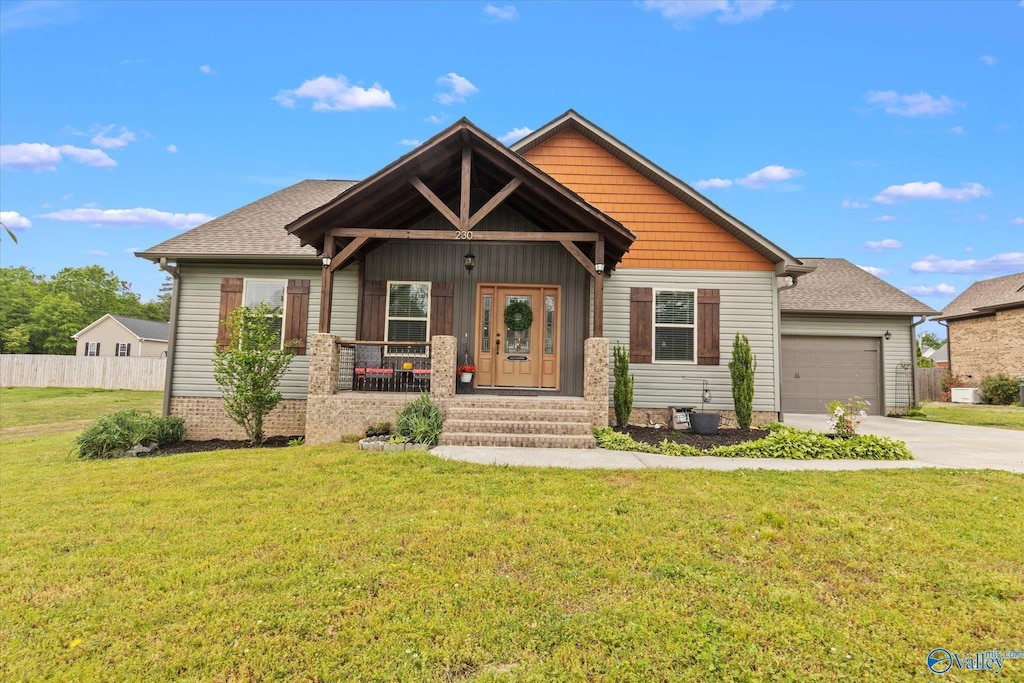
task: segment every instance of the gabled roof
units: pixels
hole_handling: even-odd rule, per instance
[[[169,324],[165,323],[109,314],[105,314],[95,321],[72,336],[75,339],[98,325],[105,320],[111,319],[120,324],[141,341],[159,341],[166,342],[169,338]]]
[[[813,271],[798,278],[796,286],[779,292],[780,312],[903,315],[933,315],[935,310],[877,277],[844,259],[838,258],[801,258],[806,265],[814,267]]]
[[[971,317],[989,314],[997,310],[1024,306],[1024,272],[976,282],[949,303],[935,319],[942,320]]]
[[[341,180],[305,180],[249,204],[136,254],[156,262],[161,258],[217,260],[232,259],[254,260],[272,258],[276,259],[305,260],[316,259],[316,250],[301,244],[299,239],[287,233],[284,228],[288,223],[331,200],[358,182]]]
[[[574,130],[601,147],[625,164],[738,239],[759,254],[775,264],[777,274],[807,272],[798,259],[722,209],[688,185],[600,128],[572,109],[510,146],[518,154],[522,155],[569,128]]]
[[[518,178],[523,182],[503,203],[542,229],[577,231],[581,229],[602,234],[606,242],[606,261],[611,270],[636,238],[634,233],[507,147],[464,117],[418,147],[326,203],[291,222],[287,230],[318,249],[322,247],[325,227],[371,228],[375,227],[404,228],[436,209],[410,184],[415,177],[423,182],[444,201],[458,195],[461,175],[462,149],[469,148],[472,152],[472,183],[496,194],[511,178]]]

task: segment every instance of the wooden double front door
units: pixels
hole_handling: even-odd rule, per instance
[[[478,387],[513,387],[547,389],[559,389],[560,311],[560,286],[553,285],[479,284],[477,289],[475,354],[477,371],[474,381]],[[506,309],[510,306],[521,317],[511,325],[506,324]],[[523,303],[528,307],[532,316],[532,323],[524,330],[522,315],[524,311]]]

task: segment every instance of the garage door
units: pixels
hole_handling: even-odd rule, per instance
[[[870,402],[869,413],[878,414],[881,408],[881,356],[878,338],[801,336],[782,336],[781,391],[783,411],[793,413],[822,413],[829,402],[858,396]]]

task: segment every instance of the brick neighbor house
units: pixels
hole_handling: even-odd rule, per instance
[[[952,301],[933,319],[943,323],[948,327],[949,366],[951,373],[962,376],[968,386],[977,386],[984,377],[1001,373],[1015,377],[1024,376],[1024,272],[975,282]]]

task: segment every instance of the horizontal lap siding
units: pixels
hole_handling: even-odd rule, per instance
[[[837,336],[881,338],[883,391],[886,406],[896,406],[896,389],[895,382],[897,366],[900,362],[911,362],[911,318],[905,316],[825,315],[781,312],[781,335],[820,336]],[[892,338],[887,341],[883,338],[886,331],[891,332]],[[787,343],[783,337],[783,346]],[[841,399],[848,397],[835,397]]]
[[[737,332],[748,337],[758,365],[755,377],[754,411],[778,412],[775,347],[774,274],[766,272],[706,270],[619,269],[605,282],[605,334],[613,346],[618,342],[628,347],[630,292],[631,287],[651,287],[655,289],[718,289],[720,294],[720,364],[716,366],[671,363],[631,364],[629,369],[635,378],[634,406],[640,408],[663,408],[674,405],[700,405],[702,379],[709,379],[712,401],[707,407],[718,410],[734,410],[728,364],[731,359],[733,338]]]
[[[316,267],[185,264],[180,264],[181,277],[172,387],[172,397],[220,397],[219,388],[213,378],[212,363],[219,319],[221,279],[227,277],[271,279],[309,279],[310,295],[306,334],[310,336],[318,331],[321,269]],[[333,333],[354,339],[358,282],[358,271],[354,265],[336,273],[331,324]],[[306,398],[309,355],[295,356],[280,386],[284,399],[302,399]]]

